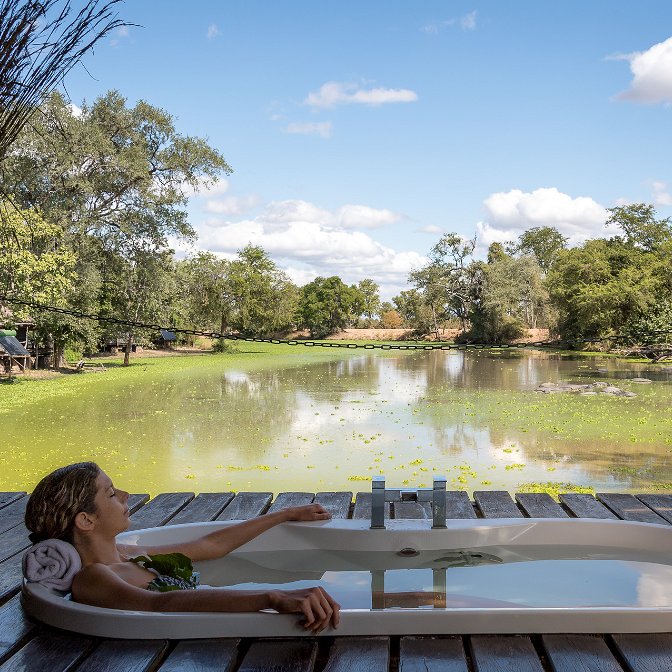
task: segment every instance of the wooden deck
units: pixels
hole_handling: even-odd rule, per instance
[[[18,599],[22,551],[29,545],[23,521],[26,499],[25,493],[0,493],[0,671],[59,672],[73,670],[84,672],[200,671],[239,672],[550,672],[672,672],[672,634],[594,635],[532,635],[413,637],[333,637],[282,639],[232,639],[164,641],[98,639],[70,634],[32,622],[24,616]],[[337,517],[368,517],[370,513],[370,493],[357,494],[353,507],[350,492],[282,493],[273,502],[271,493],[206,493],[196,496],[187,492],[162,494],[151,500],[145,495],[131,496],[132,526],[137,528],[197,521],[243,519],[288,506],[318,501]],[[447,492],[447,513],[450,518],[553,517],[582,517],[619,519],[672,524],[672,495],[598,494],[597,499],[589,495],[563,494],[560,505],[544,494],[517,494],[514,501],[507,492],[476,491],[473,503],[463,491]],[[402,497],[398,491],[389,490],[387,515],[396,518],[428,518],[430,503]]]

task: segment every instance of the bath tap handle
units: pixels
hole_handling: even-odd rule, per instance
[[[372,476],[372,483],[371,518],[370,529],[385,529],[385,476]]]
[[[432,529],[441,529],[446,528],[446,476],[435,476],[433,480],[432,506],[433,520]]]

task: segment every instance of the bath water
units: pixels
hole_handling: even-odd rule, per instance
[[[672,607],[672,559],[661,554],[643,553],[628,548],[533,546],[493,546],[474,549],[419,551],[404,549],[403,553],[330,551],[236,553],[219,560],[200,564],[201,579],[204,584],[239,589],[294,589],[321,586],[345,609],[440,608],[487,608]]]

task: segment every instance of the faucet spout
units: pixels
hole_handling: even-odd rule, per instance
[[[385,529],[385,476],[373,476],[372,481],[371,519],[370,529]]]
[[[432,529],[442,529],[446,528],[446,476],[435,476],[433,480],[432,506],[433,518],[433,522]]]

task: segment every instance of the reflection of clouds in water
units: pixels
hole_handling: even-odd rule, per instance
[[[637,582],[637,594],[639,606],[653,607],[668,607],[672,606],[672,567],[661,565],[646,564],[642,570],[642,563],[628,563],[636,567],[641,574]]]

